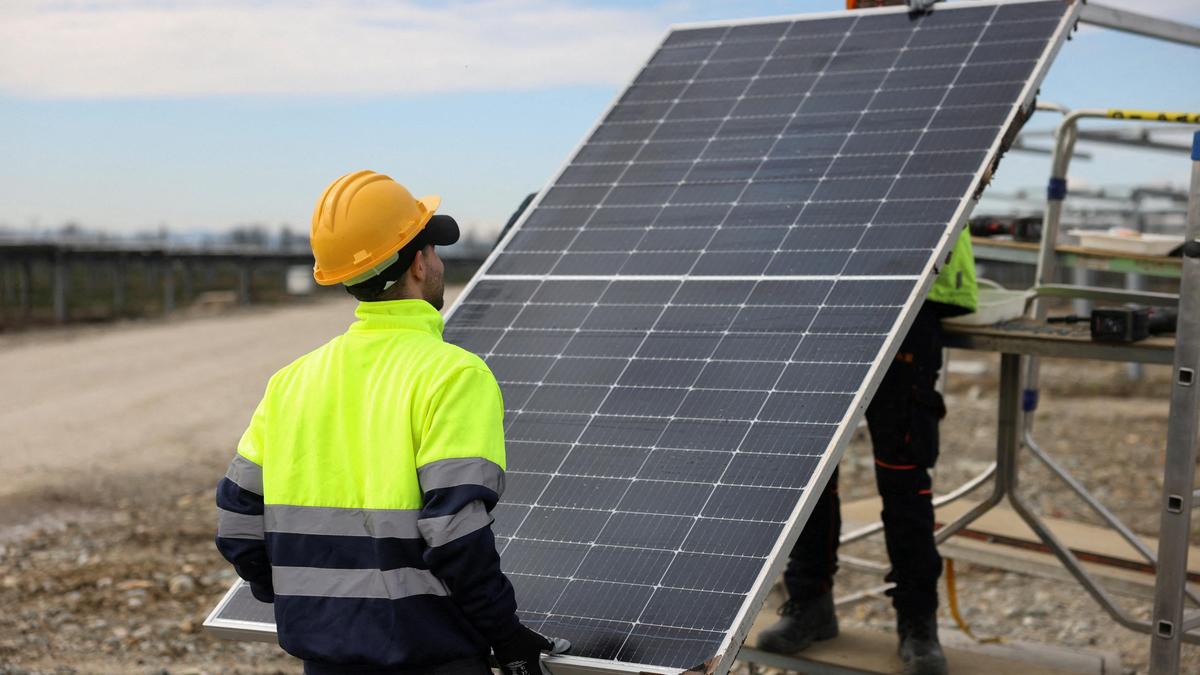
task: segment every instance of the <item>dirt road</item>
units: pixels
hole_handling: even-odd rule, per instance
[[[317,346],[342,330],[353,318],[354,301],[347,299],[271,309],[251,309],[220,317],[67,332],[19,336],[0,342],[0,370],[6,385],[0,389],[0,476],[0,528],[16,526],[51,507],[86,509],[102,491],[117,490],[159,475],[166,477],[186,468],[205,473],[228,459],[270,375],[289,360]]]

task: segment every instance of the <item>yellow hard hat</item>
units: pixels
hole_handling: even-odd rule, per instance
[[[440,203],[440,197],[431,195],[418,200],[403,186],[386,175],[366,170],[343,175],[328,186],[318,201],[312,219],[310,241],[315,260],[313,276],[318,284],[331,285],[353,279],[380,265],[417,236],[431,219]]]

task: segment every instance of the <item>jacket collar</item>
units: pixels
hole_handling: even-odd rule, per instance
[[[427,333],[440,338],[444,327],[444,321],[440,313],[430,304],[424,300],[406,299],[376,302],[360,302],[354,312],[358,320],[351,324],[349,331],[356,332],[390,330],[409,330]]]

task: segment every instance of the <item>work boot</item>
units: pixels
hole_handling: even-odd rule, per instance
[[[838,635],[838,626],[834,608],[832,592],[830,591],[813,600],[802,604],[789,599],[778,611],[782,618],[759,634],[758,647],[766,651],[782,654],[795,654],[809,647],[813,642],[831,639]]]
[[[903,663],[903,675],[948,675],[948,665],[938,638],[936,617],[934,613],[923,617],[914,619],[899,618],[898,629],[900,641],[899,648],[899,655]]]

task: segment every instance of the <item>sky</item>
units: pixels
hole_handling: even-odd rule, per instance
[[[221,231],[246,223],[308,231],[313,205],[326,184],[345,172],[366,168],[389,174],[418,194],[441,194],[444,211],[483,236],[498,229],[523,197],[549,180],[674,23],[832,11],[844,7],[842,0],[664,1],[453,0],[447,3],[382,0],[3,0],[0,14],[0,228],[51,230],[71,221],[86,228],[119,234],[160,229]],[[1042,88],[1040,99],[1079,107],[1125,107],[1200,111],[1200,50],[1086,26],[1065,45]],[[1186,184],[1190,165],[1187,155],[1090,148],[1096,157],[1072,165],[1072,181],[1088,185]],[[1041,189],[1048,174],[1047,157],[1009,153],[992,190]],[[1200,24],[1200,3],[1193,0],[1107,0],[1157,16]],[[1028,128],[1051,128],[1053,116],[1039,113]]]

